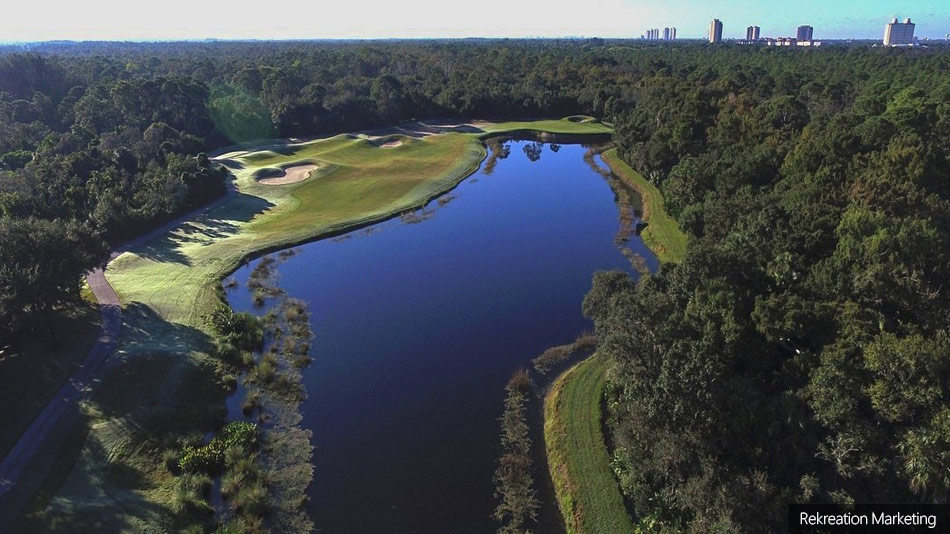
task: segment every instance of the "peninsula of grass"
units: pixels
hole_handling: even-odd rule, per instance
[[[29,520],[53,532],[94,521],[123,525],[126,530],[144,532],[179,530],[207,520],[201,508],[180,513],[169,511],[178,483],[162,463],[162,456],[220,426],[228,385],[235,382],[234,370],[214,356],[214,333],[207,317],[221,302],[220,281],[243,263],[266,252],[349,231],[418,208],[451,189],[478,168],[486,153],[482,138],[527,131],[569,135],[609,135],[610,128],[585,116],[558,120],[489,123],[438,133],[386,135],[386,147],[366,134],[343,134],[300,143],[269,143],[266,148],[237,150],[216,158],[233,173],[235,192],[224,202],[152,240],[117,257],[105,272],[123,304],[123,329],[111,376],[84,410],[88,434],[75,463],[63,462],[46,478],[60,488],[34,504]],[[280,169],[304,163],[316,164],[320,167],[301,182],[277,186],[258,183],[262,168]],[[137,376],[134,383],[123,377]]]
[[[687,238],[676,221],[664,210],[664,201],[661,193],[656,187],[621,159],[615,148],[605,151],[602,155],[603,161],[610,167],[611,171],[625,183],[637,191],[641,195],[643,209],[642,220],[647,223],[647,227],[642,231],[641,236],[644,242],[657,256],[663,262],[680,262],[685,255]]]
[[[626,534],[634,531],[632,521],[626,509],[617,483],[611,471],[611,464],[602,429],[601,400],[606,378],[608,359],[595,354],[564,372],[551,386],[544,400],[544,437],[549,469],[554,486],[556,498],[564,519],[567,534]]]

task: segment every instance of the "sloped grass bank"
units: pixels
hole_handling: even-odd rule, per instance
[[[645,244],[656,253],[659,259],[664,262],[680,262],[685,255],[687,239],[676,221],[665,211],[663,197],[659,190],[639,173],[634,170],[621,159],[615,148],[606,151],[601,155],[614,174],[639,193],[642,199],[643,211],[642,219],[648,224],[641,234]]]
[[[602,429],[601,401],[608,367],[608,360],[595,354],[567,370],[553,383],[544,400],[544,432],[549,471],[568,534],[628,534],[633,532],[633,524],[624,504],[618,485],[611,472],[610,461]]]

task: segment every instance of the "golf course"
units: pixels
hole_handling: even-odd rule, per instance
[[[183,437],[213,431],[223,418],[223,401],[235,380],[234,371],[214,357],[214,333],[207,318],[221,302],[220,283],[228,274],[255,256],[381,221],[425,205],[429,200],[448,191],[476,170],[487,154],[483,139],[499,136],[610,136],[610,127],[585,117],[499,123],[413,124],[380,132],[344,134],[298,142],[274,141],[222,151],[213,159],[230,170],[233,180],[227,197],[196,217],[118,255],[106,268],[106,278],[120,299],[123,311],[121,334],[105,378],[82,408],[82,423],[69,433],[65,446],[51,463],[20,525],[70,531],[80,525],[92,529],[103,526],[157,533],[168,527],[168,505],[176,501],[177,479],[164,467],[162,458],[176,455]]]

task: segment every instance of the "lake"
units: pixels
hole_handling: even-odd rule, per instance
[[[450,193],[411,218],[394,219],[341,236],[296,247],[297,254],[279,265],[279,284],[289,295],[308,302],[315,337],[310,352],[315,361],[303,371],[308,397],[302,406],[303,426],[313,431],[315,473],[306,507],[319,532],[331,534],[392,533],[494,533],[492,479],[499,452],[500,422],[507,378],[550,346],[568,343],[592,324],[581,314],[581,303],[596,270],[621,269],[634,273],[614,241],[620,225],[615,197],[607,181],[584,160],[585,147],[510,140],[508,157],[487,163]],[[538,464],[536,479],[543,505],[541,533],[557,522],[556,504],[546,485],[547,472]],[[241,285],[227,295],[234,309],[255,311],[245,284],[256,261],[233,273]],[[657,269],[657,261],[636,235],[625,246],[643,257],[649,270]],[[535,438],[534,448],[540,452],[544,443]]]

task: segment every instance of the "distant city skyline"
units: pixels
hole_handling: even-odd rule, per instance
[[[432,0],[364,0],[358,3],[323,3],[301,0],[286,0],[272,6],[249,0],[233,0],[226,4],[210,5],[190,0],[168,0],[138,5],[118,0],[88,0],[84,2],[49,0],[37,4],[17,2],[7,6],[0,22],[0,41],[86,40],[271,39],[436,38],[485,37],[582,37],[637,38],[648,28],[676,27],[678,39],[707,38],[710,20],[717,18],[723,22],[723,39],[744,39],[747,26],[760,26],[762,37],[795,36],[799,25],[813,25],[815,39],[882,39],[885,25],[894,18],[912,18],[917,24],[915,36],[942,40],[950,30],[950,11],[945,0],[866,0],[859,2],[837,2],[825,0],[803,0],[793,3],[753,0],[670,0],[661,4],[651,0],[590,0],[586,2],[551,0],[540,5],[533,2],[508,2],[502,10],[467,3]]]

